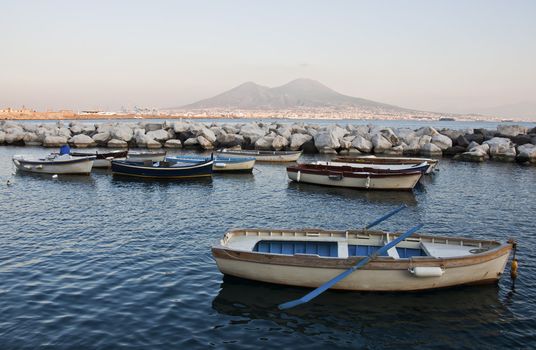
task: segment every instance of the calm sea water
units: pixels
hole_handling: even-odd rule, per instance
[[[212,180],[155,182],[126,180],[114,177],[105,171],[98,171],[87,177],[61,176],[55,181],[49,176],[13,174],[11,155],[23,153],[45,154],[46,150],[39,148],[0,147],[0,349],[99,349],[288,348],[393,348],[536,348],[536,223],[536,167],[497,163],[473,164],[442,160],[438,174],[426,178],[413,193],[370,192],[288,183],[284,165],[258,164],[252,175],[215,175]],[[327,292],[307,305],[282,312],[275,308],[278,304],[303,295],[307,290],[224,278],[211,257],[210,248],[231,227],[270,227],[291,228],[316,227],[342,229],[359,227],[402,203],[410,207],[380,226],[384,229],[404,230],[418,223],[425,223],[425,232],[447,235],[505,240],[511,236],[519,241],[520,275],[514,289],[507,273],[498,285],[406,294],[378,293]]]

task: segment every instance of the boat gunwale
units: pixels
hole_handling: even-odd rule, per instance
[[[211,167],[214,161],[212,160],[206,162],[200,163],[195,163],[188,165],[177,167],[162,167],[148,166],[132,164],[127,163],[140,163],[142,162],[137,162],[126,160],[112,160],[111,163],[117,166],[121,166],[131,168],[139,169],[158,170],[167,170],[165,171],[172,170],[185,170],[192,169],[209,166],[210,165]]]
[[[295,155],[300,154],[300,155],[304,152],[302,151],[275,151],[253,150],[230,150],[223,148],[225,149],[220,149],[216,150],[216,153],[221,154],[229,154],[246,155],[269,156],[274,156]]]
[[[493,240],[480,240],[468,238],[461,238],[421,234],[415,234],[408,239],[452,240],[476,244],[485,244],[492,247],[487,251],[470,255],[447,257],[422,256],[396,259],[392,257],[376,257],[363,268],[373,270],[408,269],[414,265],[449,268],[469,266],[493,260],[509,253],[513,246],[510,242],[503,243]],[[212,253],[215,258],[238,260],[246,261],[254,263],[319,268],[334,268],[347,269],[354,265],[365,256],[354,256],[345,258],[333,257],[322,257],[311,254],[301,254],[293,255],[257,252],[235,249],[221,244],[212,247]],[[268,233],[277,232],[284,233],[325,234],[336,234],[348,240],[348,234],[375,236],[384,236],[388,234],[395,236],[402,234],[397,232],[392,232],[361,230],[350,230],[344,231],[316,229],[299,230],[283,229],[232,229],[225,233],[224,240],[230,236],[237,233],[247,237],[247,232]],[[303,236],[301,240],[307,240],[307,236]],[[260,239],[266,237],[259,235]]]
[[[53,160],[55,159],[47,160],[25,160],[21,158],[15,158],[15,155],[12,159],[13,162],[17,160],[20,164],[43,165],[48,165],[52,166],[59,165],[63,165],[84,162],[93,161],[97,158],[95,156],[91,156],[77,157],[75,159],[61,160]]]
[[[287,172],[292,172],[296,173],[299,172],[307,174],[324,176],[335,175],[343,175],[344,177],[363,178],[369,177],[372,178],[392,177],[399,176],[407,176],[422,175],[424,171],[418,170],[390,170],[366,168],[356,168],[348,167],[348,170],[344,169],[346,167],[332,167],[321,165],[303,164],[299,164],[287,167]],[[363,171],[354,171],[358,169],[363,169]],[[367,171],[364,169],[371,170],[373,171]],[[310,166],[308,168],[304,166]],[[336,168],[332,170],[331,168]]]

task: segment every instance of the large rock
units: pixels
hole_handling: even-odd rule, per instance
[[[432,137],[431,143],[432,143],[441,149],[442,151],[452,147],[452,139],[447,136],[441,134],[437,134]]]
[[[270,150],[272,149],[272,145],[275,138],[275,137],[267,135],[268,136],[264,136],[256,141],[255,144],[255,149],[262,150]]]
[[[24,137],[26,133],[22,127],[16,124],[13,124],[9,123],[7,129],[5,125],[4,127],[5,133],[4,139],[5,143],[10,144],[18,144],[23,142]]]
[[[386,128],[381,131],[381,135],[393,145],[395,145],[399,144],[399,139],[392,129],[390,128]]]
[[[258,140],[266,134],[267,133],[256,124],[254,123],[249,123],[244,125],[243,125],[240,130],[239,134],[243,136],[245,141],[249,143],[250,144],[255,144],[257,140]]]
[[[26,133],[23,139],[25,145],[28,146],[38,146],[42,145],[43,142],[41,138],[36,134],[32,132],[26,132]],[[2,142],[3,141],[0,141],[0,145]]]
[[[66,136],[52,136],[48,135],[50,136],[46,136],[43,142],[43,146],[46,147],[60,147],[67,144],[68,141]]]
[[[190,124],[185,122],[180,121],[178,122],[174,122],[172,125],[172,127],[175,133],[177,134],[181,133],[186,132],[189,130],[190,126]]]
[[[231,148],[231,147],[242,146],[244,143],[244,138],[242,135],[232,134],[222,134],[217,137],[216,142],[220,147]]]
[[[280,127],[276,129],[276,133],[281,136],[287,139],[288,140],[290,140],[292,133],[292,129],[290,128],[284,127]]]
[[[331,131],[322,131],[314,135],[314,143],[316,147],[320,152],[324,149],[336,149],[340,148],[340,143],[336,133],[335,133]]]
[[[485,140],[484,135],[480,133],[474,133],[472,134],[465,134],[465,139],[469,142],[473,142],[473,141],[479,144],[482,144]]]
[[[388,150],[392,148],[392,144],[380,134],[376,134],[372,136],[371,140],[372,146],[373,144],[374,153],[383,153]]]
[[[217,138],[214,132],[211,130],[205,127],[201,128],[203,129],[198,130],[196,134],[198,137],[201,136],[207,140],[211,143],[215,143],[217,139]]]
[[[113,139],[121,140],[127,142],[128,142],[132,139],[133,135],[133,130],[129,127],[123,124],[119,124],[111,129],[110,132],[110,137]]]
[[[419,138],[415,138],[410,144],[403,143],[402,145],[403,149],[403,154],[409,156],[418,155],[422,146],[419,142]]]
[[[464,135],[460,135],[454,140],[453,145],[458,146],[464,147],[466,148],[469,144],[470,143]]]
[[[433,136],[439,134],[439,132],[432,127],[422,127],[418,129],[415,132],[417,136]]]
[[[81,133],[85,134],[89,136],[95,132],[95,126],[96,125],[92,124],[71,123],[70,126],[70,130],[73,135],[81,134]]]
[[[341,126],[335,125],[329,125],[326,129],[325,131],[330,132],[333,136],[339,140],[349,133],[346,129],[339,127]]]
[[[199,146],[199,143],[197,138],[193,137],[188,139],[183,142],[183,146],[188,148],[191,147],[195,147]]]
[[[286,148],[289,144],[289,142],[287,138],[283,136],[279,135],[277,135],[274,139],[272,143],[272,148],[275,150],[282,150]]]
[[[79,134],[74,136],[68,141],[71,146],[78,148],[83,148],[92,147],[96,146],[96,142],[90,137],[84,134]]]
[[[480,148],[476,148],[472,150],[471,151],[462,153],[455,156],[454,159],[471,162],[482,162],[490,158],[486,152]]]
[[[150,131],[146,133],[147,137],[157,141],[161,141],[163,142],[169,139],[169,134],[166,130],[162,129],[158,129],[156,130]]]
[[[107,144],[107,147],[110,148],[128,148],[128,143],[122,140],[115,139],[111,139]]]
[[[351,146],[361,152],[366,153],[370,153],[372,150],[373,146],[372,142],[368,140],[364,137],[358,134],[352,141]]]
[[[525,135],[521,134],[510,138],[514,144],[519,145],[529,144],[532,142],[532,138],[531,135]]]
[[[518,151],[519,153],[516,159],[519,162],[525,162],[536,163],[536,145],[530,144],[525,144],[518,147]]]
[[[172,140],[167,140],[164,145],[165,148],[173,148],[175,149],[182,148],[182,144],[180,140],[174,139],[170,139]]]
[[[145,146],[150,149],[157,149],[162,147],[162,144],[159,142],[153,139],[152,139],[146,135],[146,141]]]
[[[515,125],[500,125],[498,126],[497,127],[497,132],[505,136],[516,136],[522,134],[527,134],[528,130],[528,128],[523,126]]]
[[[152,131],[156,131],[162,129],[163,129],[164,125],[163,123],[147,123],[144,125],[146,133],[148,133]]]
[[[417,138],[417,141],[419,137],[412,129],[408,128],[398,128],[400,129],[395,129],[394,131],[399,140],[400,140],[408,145],[415,141]]]
[[[514,146],[510,139],[498,137],[495,137],[483,143],[489,145],[490,150],[489,151],[490,156],[493,160],[504,161],[511,162],[509,161],[514,161],[517,154]]]
[[[97,143],[97,145],[103,146],[108,144],[107,143],[111,140],[111,137],[110,132],[107,131],[105,132],[98,133],[92,136],[93,140]]]
[[[204,137],[202,136],[198,136],[197,138],[198,142],[202,149],[206,150],[210,150],[214,149],[214,145],[208,140]]]
[[[437,156],[441,156],[442,154],[442,150],[436,145],[432,143],[427,143],[421,147],[420,152],[421,155],[431,157]]]
[[[457,154],[463,153],[466,152],[466,147],[456,145],[454,146],[443,150],[443,155],[448,156],[454,156]]]
[[[290,149],[293,150],[299,150],[302,146],[304,144],[307,142],[312,140],[313,138],[312,136],[307,134],[301,133],[296,133],[291,136],[290,143]]]

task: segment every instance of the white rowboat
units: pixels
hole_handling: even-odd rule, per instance
[[[54,174],[89,174],[92,169],[95,156],[81,157],[73,157],[67,154],[60,155],[56,154],[52,154],[43,158],[19,155],[13,156],[13,162],[18,170],[35,173]]]
[[[220,243],[212,248],[212,253],[222,274],[258,281],[304,287],[316,288],[353,266],[363,258],[396,238],[400,234],[366,230],[330,231],[318,229],[296,230],[260,229],[236,229],[226,233]],[[367,264],[333,286],[334,289],[361,291],[409,291],[435,289],[462,285],[496,283],[504,271],[513,243],[500,243],[495,241],[421,235],[413,235],[399,243],[396,247],[389,249],[387,255],[377,257]]]

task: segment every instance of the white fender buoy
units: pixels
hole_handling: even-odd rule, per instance
[[[301,171],[298,171],[297,174],[297,182],[300,182],[301,175]]]
[[[444,273],[444,269],[440,267],[414,267],[409,269],[409,272],[413,274],[416,277],[441,277]]]
[[[57,179],[58,177],[57,173],[56,175],[55,173],[53,176],[52,174],[52,179]]]

